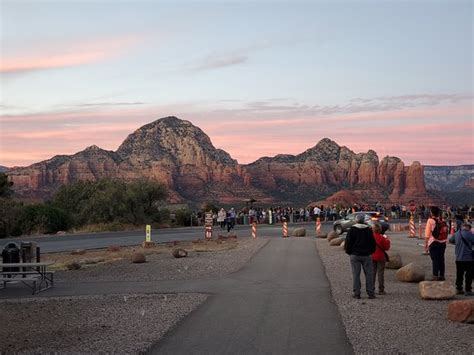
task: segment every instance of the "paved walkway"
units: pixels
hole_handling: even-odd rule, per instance
[[[273,238],[239,271],[219,279],[142,282],[110,282],[58,283],[56,288],[43,292],[42,296],[58,296],[127,293],[159,293],[192,292],[208,293],[211,295],[206,302],[184,320],[148,352],[152,354],[318,354],[326,353],[352,354],[352,348],[346,336],[337,308],[332,299],[329,284],[315,246],[314,238]]]
[[[332,300],[329,284],[312,238],[286,239],[273,239],[242,269],[216,284],[212,296],[149,352],[159,354],[319,354],[327,353],[340,354],[352,353],[352,349],[348,341],[337,309]]]

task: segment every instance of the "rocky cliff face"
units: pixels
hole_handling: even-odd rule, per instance
[[[429,199],[424,186],[423,167],[417,162],[407,168],[397,157],[384,157],[381,162],[373,150],[357,154],[327,138],[322,140],[315,146],[298,155],[279,155],[272,158],[264,157],[249,165],[240,165],[225,152],[214,147],[206,134],[192,123],[173,117],[166,117],[145,125],[129,135],[116,152],[103,150],[94,145],[72,156],[60,156],[23,168],[12,169],[8,173],[16,191],[24,195],[48,196],[61,185],[83,180],[97,180],[104,177],[127,179],[146,177],[158,180],[167,185],[171,193],[171,201],[191,201],[195,202],[214,200],[224,203],[240,202],[251,197],[264,202],[306,203],[342,190],[352,190],[355,195],[346,194],[345,197],[370,196],[376,201],[396,202],[415,198],[424,200]]]
[[[261,188],[268,193],[279,194],[283,197],[290,199],[291,195],[329,195],[337,191],[346,190],[350,192],[336,194],[331,198],[331,202],[338,201],[345,204],[348,199],[362,197],[371,202],[384,201],[389,202],[407,201],[414,198],[425,201],[430,199],[425,189],[423,175],[423,168],[419,162],[414,162],[410,167],[405,167],[402,161],[395,157],[386,157],[380,162],[376,153],[370,149],[367,153],[356,154],[346,147],[341,147],[329,139],[325,138],[314,147],[296,156],[286,155],[280,155],[273,158],[263,158],[244,167],[251,177],[250,183]]]
[[[459,166],[425,166],[424,175],[427,189],[438,191],[450,192],[462,190],[462,188],[470,186],[470,185],[474,179],[474,165],[463,165]]]

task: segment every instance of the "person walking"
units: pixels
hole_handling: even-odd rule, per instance
[[[345,242],[345,251],[350,257],[351,266],[353,277],[353,298],[360,299],[361,297],[361,282],[360,278],[361,268],[363,269],[366,282],[366,290],[369,299],[375,299],[373,272],[373,268],[371,255],[375,252],[376,246],[372,230],[365,222],[365,215],[361,213],[358,213],[355,218],[356,222],[348,231]]]
[[[433,281],[445,281],[445,254],[448,232],[446,223],[440,218],[440,209],[436,206],[432,206],[430,209],[430,216],[427,222],[425,232],[425,252],[429,252],[432,262]]]
[[[374,288],[377,277],[378,277],[378,295],[385,295],[384,280],[384,273],[386,262],[390,261],[387,252],[390,248],[390,240],[387,235],[382,234],[382,227],[380,223],[376,222],[372,225],[372,230],[375,241],[376,246],[376,250],[372,255],[373,268],[373,272]]]
[[[217,223],[219,224],[221,229],[223,229],[225,228],[226,212],[224,208],[221,208],[218,213],[217,219]]]
[[[460,230],[456,232],[449,238],[449,242],[455,245],[456,267],[456,284],[457,294],[463,294],[463,278],[464,280],[465,290],[464,295],[469,296],[474,295],[472,291],[472,282],[474,275],[474,253],[473,249],[474,243],[474,235],[471,231],[471,225],[465,222]]]

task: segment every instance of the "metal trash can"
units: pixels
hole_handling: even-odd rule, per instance
[[[6,245],[3,249],[2,254],[2,262],[5,263],[20,263],[20,249],[19,249],[17,244],[12,242]],[[5,267],[4,266],[3,271],[14,272],[18,272],[20,268],[14,267]]]
[[[20,246],[21,258],[23,263],[38,262],[40,261],[39,247],[38,247],[36,242],[21,242]]]

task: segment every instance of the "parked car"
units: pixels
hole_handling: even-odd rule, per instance
[[[338,233],[338,234],[342,234],[346,232],[356,223],[355,218],[357,214],[362,213],[365,215],[365,221],[368,225],[372,226],[374,222],[379,222],[382,227],[382,233],[384,233],[391,228],[385,216],[379,213],[381,212],[371,211],[367,212],[358,212],[347,215],[344,219],[340,219],[335,221],[333,227],[334,231]]]

